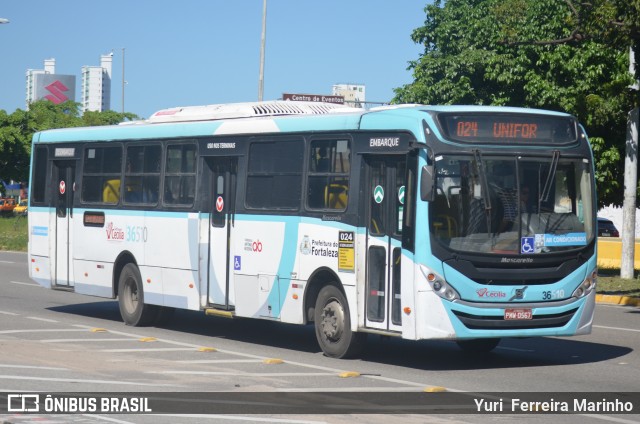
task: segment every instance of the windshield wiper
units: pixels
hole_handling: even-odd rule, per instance
[[[554,149],[551,163],[549,172],[544,188],[540,194],[539,203],[547,201],[551,190],[552,184],[555,178],[556,171],[560,156],[560,152]]]

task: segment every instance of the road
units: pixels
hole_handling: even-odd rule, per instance
[[[370,393],[399,393],[438,390],[479,393],[506,392],[513,394],[524,392],[638,392],[640,387],[640,308],[598,304],[593,334],[572,338],[537,338],[504,340],[493,353],[473,357],[462,352],[455,343],[442,341],[415,342],[370,336],[365,354],[359,360],[337,360],[324,357],[316,344],[313,328],[253,320],[228,320],[190,311],[177,311],[170,322],[161,327],[132,328],[122,324],[116,301],[41,288],[28,278],[26,254],[0,251],[0,391],[5,393],[46,392],[125,392],[140,393],[207,392]],[[86,422],[156,423],[169,422],[219,422],[344,423],[351,422],[460,423],[493,422],[497,419],[567,423],[640,422],[640,415],[607,414],[535,415],[400,414],[386,415],[250,415],[248,408],[246,414],[208,416],[113,415],[0,416],[0,422]]]

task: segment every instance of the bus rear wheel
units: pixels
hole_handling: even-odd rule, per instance
[[[141,276],[138,267],[134,264],[130,263],[124,266],[120,275],[118,287],[118,302],[121,315],[126,325],[135,326],[147,326],[153,323],[158,315],[158,307],[154,305],[144,304],[144,294]]]
[[[321,348],[326,356],[337,358],[347,358],[355,356],[362,352],[366,339],[366,334],[352,332],[351,327],[350,313],[347,301],[343,293],[335,286],[329,285],[322,288],[319,293],[316,301],[314,317],[314,321],[316,337]]]
[[[457,344],[466,352],[473,353],[486,353],[491,351],[500,343],[500,338],[484,338],[480,339],[467,339],[457,340]]]

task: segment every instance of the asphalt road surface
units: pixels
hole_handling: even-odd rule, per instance
[[[41,288],[28,278],[26,253],[0,252],[0,393],[77,393],[148,394],[167,403],[179,394],[211,392],[240,393],[231,412],[221,407],[222,414],[200,414],[197,407],[184,406],[180,414],[108,414],[90,413],[62,415],[8,413],[0,416],[0,422],[89,423],[239,422],[284,423],[477,423],[525,421],[564,423],[640,423],[640,416],[605,412],[545,415],[538,410],[524,416],[498,412],[479,414],[442,413],[423,414],[411,409],[384,414],[356,414],[337,406],[355,394],[359,401],[377,405],[381,396],[408,403],[408,396],[435,391],[461,393],[471,399],[464,407],[474,413],[477,399],[486,399],[484,405],[501,406],[494,393],[501,392],[504,406],[524,392],[542,392],[551,398],[593,391],[596,400],[621,392],[640,392],[640,308],[598,304],[593,334],[571,338],[534,338],[505,340],[490,354],[472,356],[461,351],[455,343],[442,341],[413,342],[370,335],[366,351],[358,360],[338,360],[324,357],[316,343],[313,328],[246,319],[236,320],[205,316],[202,312],[179,311],[162,327],[129,328],[121,321],[116,301]],[[280,410],[256,415],[253,406],[267,404],[273,399],[263,393],[299,400],[307,396],[332,413],[318,414],[284,413]],[[209,408],[216,399],[206,401]]]

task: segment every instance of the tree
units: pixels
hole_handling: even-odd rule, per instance
[[[128,112],[122,113],[109,110],[109,111],[98,112],[94,111],[87,111],[82,116],[82,121],[84,126],[115,125],[125,121],[132,121],[140,118],[136,115]]]
[[[425,52],[408,66],[413,72],[415,82],[396,89],[394,102],[437,104],[487,104],[532,107],[563,111],[574,114],[585,126],[594,150],[599,200],[600,205],[622,202],[622,171],[620,164],[625,141],[626,116],[634,103],[634,94],[629,88],[633,82],[629,69],[629,38],[619,36],[620,11],[629,0],[600,0],[591,9],[581,3],[578,10],[570,0],[450,0],[443,4],[443,0],[438,0],[425,8],[426,16],[425,25],[413,31],[412,40],[425,46]],[[606,16],[611,22],[604,26],[597,17]]]
[[[8,115],[4,110],[0,110],[0,180],[11,181],[9,180],[26,181],[29,165],[30,141],[27,137],[26,132],[28,124],[24,111],[16,111],[13,115]]]
[[[120,113],[112,111],[98,112],[86,112],[81,115],[79,103],[68,101],[57,105],[47,100],[42,100],[30,104],[29,110],[25,111],[18,109],[13,113],[9,115],[4,110],[0,110],[0,180],[27,181],[29,176],[30,151],[33,134],[37,132],[50,129],[99,125],[113,125],[128,120],[138,119],[137,115],[130,113]]]

